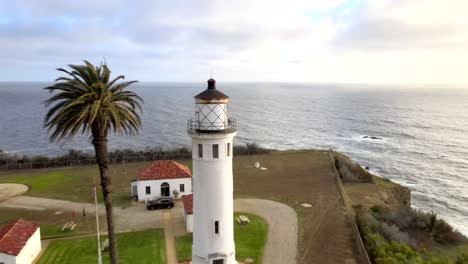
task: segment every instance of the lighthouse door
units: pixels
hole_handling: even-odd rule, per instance
[[[165,182],[161,184],[161,195],[162,197],[166,197],[170,196],[170,187],[168,183],[166,182]]]

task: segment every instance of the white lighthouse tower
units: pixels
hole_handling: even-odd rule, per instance
[[[214,79],[209,79],[207,89],[201,93],[195,96],[195,118],[188,121],[188,132],[192,138],[193,168],[192,182],[193,186],[193,231],[192,264],[235,264],[235,252],[233,218],[233,179],[232,156],[233,139],[236,134],[235,120],[228,117],[228,96],[216,89]]]

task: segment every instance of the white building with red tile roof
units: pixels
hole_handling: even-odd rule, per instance
[[[39,224],[25,220],[20,218],[13,223],[0,227],[0,263],[5,264],[29,264],[34,262],[41,250],[40,229]]]
[[[131,191],[132,197],[136,198],[139,201],[151,200],[160,197],[170,197],[174,198],[178,197],[192,193],[192,176],[188,167],[179,163],[172,161],[156,161],[149,165],[140,169],[135,179],[131,183]]]
[[[189,194],[191,195],[186,195],[182,196],[183,203],[184,209],[184,216],[186,225],[186,229],[188,233],[192,233],[193,231],[193,194]]]

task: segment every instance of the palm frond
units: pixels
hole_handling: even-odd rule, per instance
[[[134,92],[125,89],[137,81],[117,82],[125,78],[122,74],[111,80],[111,71],[105,63],[95,66],[86,60],[83,65],[69,65],[70,71],[59,67],[57,70],[67,75],[57,78],[55,84],[44,89],[54,94],[43,103],[49,108],[44,120],[44,127],[48,128],[51,141],[70,139],[78,133],[90,134],[94,137],[100,135],[106,135],[110,131],[123,134],[137,134],[141,124],[140,114],[142,110],[143,99]]]

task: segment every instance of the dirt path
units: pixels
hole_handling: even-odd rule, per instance
[[[298,230],[298,226],[297,215],[293,208],[281,203],[268,200],[256,199],[236,199],[234,202],[234,210],[237,211],[253,213],[262,217],[268,222],[268,238],[265,247],[262,262],[264,264],[295,264],[297,256]]]

